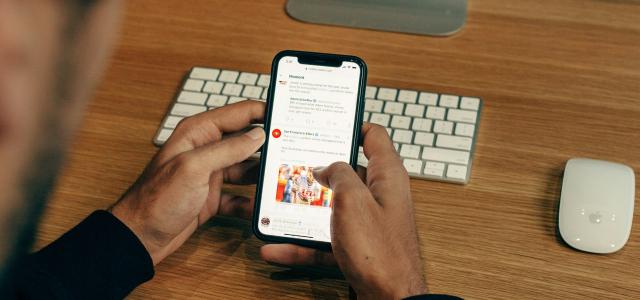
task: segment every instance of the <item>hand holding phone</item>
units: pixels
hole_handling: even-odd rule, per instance
[[[360,58],[350,56],[293,51],[283,51],[274,57],[265,120],[265,130],[269,134],[262,150],[260,175],[257,187],[253,226],[256,236],[265,241],[295,243],[312,247],[329,249],[331,240],[330,223],[333,200],[333,191],[317,182],[313,174],[314,168],[330,165],[335,162],[343,162],[355,169],[364,102],[364,91],[366,84],[366,65]]]
[[[334,204],[331,222],[332,252],[309,248],[291,244],[275,244],[262,246],[261,254],[264,260],[283,265],[320,265],[339,266],[349,283],[355,290],[359,298],[399,299],[428,292],[423,277],[423,266],[420,257],[408,176],[391,142],[385,129],[377,125],[365,124],[363,128],[363,149],[370,163],[361,178],[345,163],[336,163],[315,172],[317,180],[334,190]]]

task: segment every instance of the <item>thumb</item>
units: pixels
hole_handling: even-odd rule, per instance
[[[243,134],[225,139],[219,142],[213,143],[194,149],[187,154],[192,160],[195,168],[210,172],[223,169],[243,161],[247,159],[261,147],[265,139],[264,128],[257,127]]]
[[[347,199],[360,198],[369,198],[364,196],[369,194],[369,191],[358,175],[349,164],[342,162],[336,162],[328,167],[316,169],[313,170],[314,177],[323,185],[333,190],[333,197],[334,207],[338,208],[346,204],[346,202],[354,202],[352,201],[343,201]]]

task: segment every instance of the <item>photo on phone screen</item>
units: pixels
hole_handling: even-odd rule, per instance
[[[341,161],[355,166],[363,105],[363,96],[366,79],[366,64],[357,57],[289,51],[284,51],[276,56],[272,70],[272,79],[267,108],[265,125],[268,135],[262,150],[260,177],[256,194],[256,208],[254,212],[254,230],[257,236],[264,240],[280,242],[291,242],[313,246],[321,246],[330,243],[330,220],[333,203],[333,194],[330,189],[321,185],[313,176],[313,169]]]

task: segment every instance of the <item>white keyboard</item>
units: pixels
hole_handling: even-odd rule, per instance
[[[381,125],[386,128],[410,176],[416,178],[466,184],[469,181],[482,102],[479,98],[440,94],[429,92],[382,87],[367,86],[364,121]],[[153,142],[159,146],[167,140],[180,120],[201,112],[248,99],[266,101],[270,75],[230,70],[222,70],[211,68],[194,67],[184,82],[173,105],[163,121]],[[358,164],[366,167],[368,162],[360,147]]]

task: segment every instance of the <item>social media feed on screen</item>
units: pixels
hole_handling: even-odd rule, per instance
[[[312,172],[314,168],[326,166],[339,161],[350,163],[355,117],[358,101],[358,87],[361,69],[356,63],[344,62],[338,67],[321,66],[300,64],[296,57],[284,56],[279,62],[271,114],[270,129],[260,204],[258,228],[262,234],[274,236],[330,242],[330,220],[332,205],[332,191],[318,183]]]

